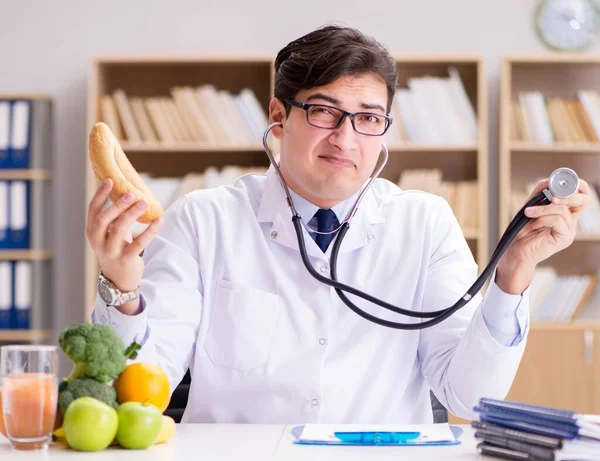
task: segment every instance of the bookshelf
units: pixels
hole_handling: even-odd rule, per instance
[[[489,201],[487,111],[487,88],[483,58],[477,55],[396,55],[398,74],[398,86],[392,112],[394,119],[393,127],[402,132],[400,139],[386,132],[386,142],[391,156],[382,176],[404,187],[408,186],[445,196],[452,206],[476,261],[481,269],[487,262],[489,249],[488,206]],[[449,78],[451,68],[456,71],[464,92],[465,99],[472,111],[472,120],[460,110],[456,94],[459,90],[451,86]],[[458,190],[447,195],[440,186],[440,175],[442,183],[461,185],[467,182],[475,182],[474,186],[463,200],[453,194],[459,194]],[[421,181],[409,177],[405,183],[399,180],[401,175],[414,170],[417,174],[425,169],[428,178]],[[468,126],[471,121],[471,131],[458,138],[453,132],[460,132],[462,126]],[[431,176],[436,170],[438,178],[432,183]],[[440,113],[457,115],[453,117],[439,117]],[[468,221],[474,216],[476,222]]]
[[[520,203],[525,201],[528,186],[547,176],[556,168],[564,166],[573,169],[592,186],[599,186],[600,152],[598,116],[600,111],[593,94],[600,91],[600,58],[592,55],[574,54],[553,54],[538,56],[508,56],[503,59],[500,94],[500,127],[499,232],[503,232]],[[508,398],[589,413],[600,413],[600,310],[593,308],[597,303],[598,272],[600,268],[600,215],[591,202],[587,216],[582,216],[575,240],[570,247],[543,262],[538,269],[532,288],[531,330],[524,356]],[[575,276],[587,277],[577,288],[574,283]],[[562,301],[553,303],[547,299],[563,296]],[[543,294],[533,294],[537,284]]]
[[[9,202],[8,239],[0,243],[0,264],[3,270],[2,277],[9,275],[11,304],[10,318],[7,325],[5,316],[0,331],[0,343],[33,343],[50,341],[53,337],[54,299],[52,285],[54,266],[54,258],[52,250],[52,204],[54,175],[53,170],[52,124],[53,98],[45,94],[0,93],[3,115],[0,121],[0,131],[10,134],[8,147],[0,164],[0,181],[7,189]],[[15,199],[15,184],[24,184],[25,196]],[[24,222],[14,216],[15,207],[23,206]],[[18,242],[13,237],[20,234],[26,236]],[[3,202],[0,212],[8,210]],[[21,234],[20,226],[25,226],[26,232]],[[18,227],[13,228],[16,222]]]
[[[175,101],[174,88],[198,88],[205,85],[212,85],[216,90],[238,93],[245,89],[251,89],[261,109],[267,114],[272,91],[273,59],[269,56],[213,56],[99,56],[92,59],[88,89],[88,133],[95,122],[104,120],[113,128],[105,116],[107,112],[101,98],[122,90],[128,98],[143,98],[148,102],[151,98],[170,97]],[[200,174],[212,167],[221,168],[231,164],[241,167],[263,166],[265,171],[268,167],[268,160],[262,149],[262,140],[257,139],[238,142],[226,142],[221,135],[220,140],[200,136],[176,140],[161,137],[155,119],[151,120],[157,139],[128,137],[121,117],[117,123],[123,134],[121,138],[122,146],[129,159],[138,172],[153,178],[180,178],[187,174]],[[86,240],[84,320],[89,318],[95,301],[98,268],[94,253]],[[86,185],[86,208],[97,187],[97,182],[87,160]],[[209,127],[214,127],[204,112],[199,115],[191,110],[187,104],[183,103],[189,119],[197,120],[202,117]],[[146,114],[151,114],[146,102]]]
[[[474,137],[455,141],[411,139],[407,136],[385,139],[391,156],[382,176],[397,184],[402,171],[414,169],[439,169],[444,181],[477,181],[478,204],[475,212],[481,224],[475,227],[464,228],[465,236],[480,267],[488,261],[488,179],[487,90],[482,57],[475,55],[396,55],[400,88],[408,89],[413,79],[426,76],[447,79],[450,67],[456,69],[464,89],[464,95],[476,117]],[[92,59],[88,91],[88,130],[105,115],[102,97],[122,89],[129,98],[153,98],[171,95],[173,88],[189,87],[198,88],[203,85],[213,85],[218,90],[224,90],[236,94],[246,88],[253,91],[264,114],[268,117],[268,105],[273,93],[274,56],[103,56]],[[178,177],[191,173],[200,174],[210,167],[223,168],[230,165],[246,168],[257,167],[268,168],[268,161],[260,140],[220,143],[189,139],[149,141],[145,139],[133,141],[127,138],[123,129],[122,147],[137,171],[152,177]],[[85,289],[85,319],[89,318],[96,296],[96,284],[98,269],[94,254],[86,240]],[[86,208],[97,187],[97,182],[87,161],[86,194]]]

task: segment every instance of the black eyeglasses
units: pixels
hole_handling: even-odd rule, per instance
[[[329,129],[336,129],[340,127],[344,121],[346,117],[350,117],[351,123],[355,131],[360,134],[370,136],[380,136],[384,134],[392,123],[393,118],[389,116],[368,112],[360,112],[354,113],[348,112],[336,107],[322,104],[312,104],[304,103],[289,99],[285,99],[284,102],[306,111],[307,121],[310,125],[320,128]]]

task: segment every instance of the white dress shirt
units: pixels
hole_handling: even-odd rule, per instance
[[[273,168],[264,175],[246,175],[232,185],[195,191],[179,199],[165,212],[163,229],[147,248],[143,257],[146,265],[141,287],[144,308],[138,315],[126,316],[98,299],[91,321],[111,325],[127,345],[136,338],[144,344],[136,360],[156,362],[167,372],[173,391],[189,367],[193,381],[182,422],[259,423],[425,423],[433,422],[429,388],[452,414],[466,418],[476,417],[473,408],[481,397],[504,398],[509,390],[523,353],[529,328],[529,288],[521,295],[507,295],[491,282],[484,298],[479,294],[445,321],[424,330],[396,330],[373,324],[351,311],[339,298],[334,289],[313,279],[302,263],[288,205]],[[340,248],[337,279],[403,308],[419,311],[433,311],[449,307],[465,294],[476,278],[478,269],[457,221],[445,199],[421,191],[403,191],[389,181],[378,179],[364,198]],[[315,269],[328,276],[332,243],[324,254],[311,237],[303,230],[307,253]],[[413,324],[423,319],[401,316],[348,294],[361,309],[388,320]],[[300,215],[308,221],[318,208],[294,195]],[[341,222],[352,203],[346,201],[333,208]]]

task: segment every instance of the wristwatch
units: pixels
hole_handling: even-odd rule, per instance
[[[100,273],[97,285],[99,295],[104,302],[109,306],[117,307],[122,305],[139,297],[140,293],[140,289],[138,286],[134,291],[126,292],[122,292],[108,279],[101,273]]]

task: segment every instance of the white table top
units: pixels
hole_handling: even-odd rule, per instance
[[[391,460],[395,461],[410,460],[464,460],[487,459],[477,454],[476,447],[477,442],[473,437],[473,429],[468,426],[461,426],[464,432],[460,439],[461,444],[450,446],[412,447],[358,447],[298,445],[293,443],[292,429],[295,425],[208,424],[178,424],[175,437],[165,444],[158,445],[146,450],[127,450],[115,447],[92,453],[78,452],[54,443],[47,452],[13,451],[8,441],[0,435],[0,459],[19,461],[28,461],[45,459],[90,460],[108,459],[118,461],[126,460],[163,461],[241,460],[246,461],[258,460],[291,461],[301,460],[340,461],[366,460],[373,461]]]

